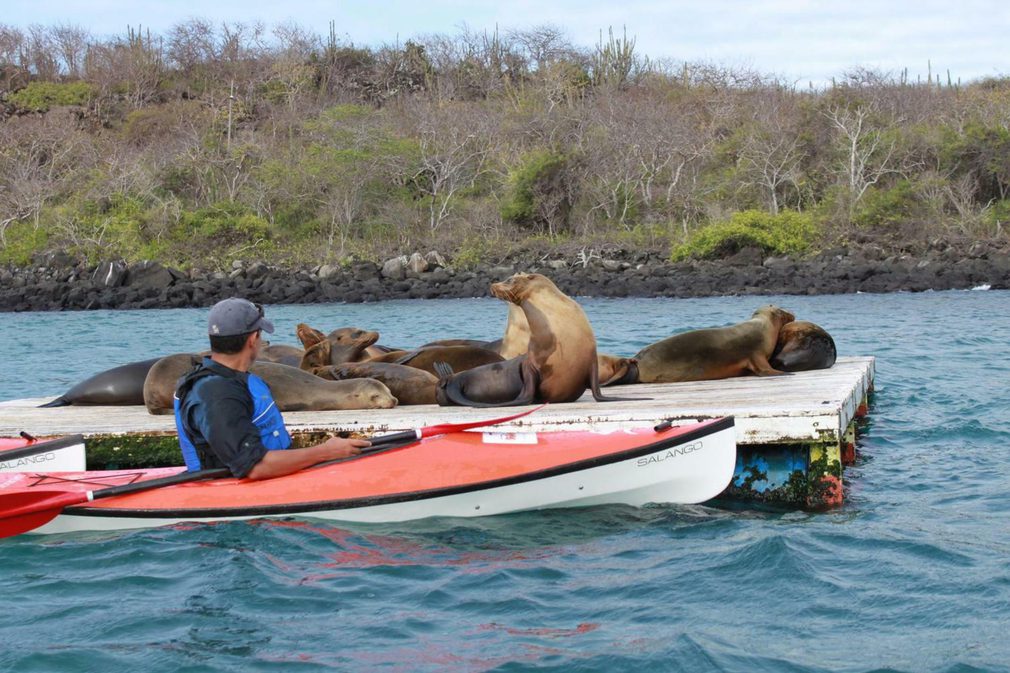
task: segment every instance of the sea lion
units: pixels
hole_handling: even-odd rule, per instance
[[[809,321],[793,321],[783,326],[779,333],[776,347],[769,361],[772,367],[782,371],[793,372],[830,368],[835,363],[837,356],[836,346],[832,338],[823,328]]]
[[[561,292],[551,280],[540,274],[518,273],[505,281],[492,284],[491,291],[493,295],[520,307],[529,326],[530,334],[527,353],[501,363],[496,363],[457,373],[444,366],[438,368],[440,378],[436,394],[440,405],[456,404],[470,406],[501,406],[527,404],[535,402],[569,402],[577,400],[588,387],[597,401],[610,401],[599,391],[599,367],[594,334],[587,317],[579,304]],[[513,394],[512,399],[500,400],[509,393]]]
[[[304,350],[293,346],[282,344],[271,344],[268,342],[263,342],[257,354],[256,360],[260,361],[275,362],[292,366],[298,366],[304,354]]]
[[[457,373],[444,363],[436,363],[436,370],[439,376],[435,391],[437,403],[442,406],[456,405],[478,407],[511,406],[533,403],[536,398],[539,375],[525,354],[511,359],[486,365]]]
[[[516,304],[508,303],[509,311],[504,338],[500,340],[499,353],[507,360],[526,353],[529,346],[530,332],[529,325],[521,308]],[[637,382],[637,371],[634,367],[634,359],[598,353],[598,362],[600,386],[616,385]]]
[[[40,407],[56,407],[72,405],[104,405],[127,406],[144,404],[143,388],[148,372],[160,358],[152,358],[115,367],[98,373],[78,383],[65,393]]]
[[[633,357],[637,361],[638,379],[643,383],[712,380],[737,376],[748,372],[761,376],[786,374],[771,366],[768,360],[774,351],[782,326],[794,320],[793,314],[778,307],[769,305],[760,308],[746,321],[727,327],[701,329],[677,334],[645,347]]]
[[[313,372],[316,368],[359,361],[363,359],[366,351],[378,338],[378,333],[359,330],[352,330],[347,333],[336,338],[325,337],[312,345],[307,347],[297,366],[303,370]]]
[[[384,362],[413,367],[435,375],[435,363],[440,362],[446,363],[455,371],[459,372],[468,370],[482,365],[500,362],[504,360],[497,352],[483,348],[468,346],[437,346],[404,352],[395,351],[368,361],[377,363]]]
[[[280,411],[289,411],[391,408],[395,406],[397,401],[386,386],[378,381],[366,378],[342,381],[328,381],[294,367],[277,363],[256,361],[251,365],[250,372],[262,378],[268,385]],[[151,414],[165,414],[173,412],[173,400],[175,388],[179,378],[201,362],[200,356],[192,354],[176,354],[161,359],[152,366],[143,387],[144,402]]]
[[[451,346],[465,346],[485,349],[497,352],[502,340],[500,339],[492,341],[479,340],[475,339],[451,338],[429,342],[418,347],[418,350],[428,348]]]
[[[499,354],[506,359],[510,359],[526,353],[528,349],[530,334],[529,324],[523,311],[518,304],[508,302],[508,314],[505,332],[498,350]]]
[[[379,333],[374,331],[362,330],[355,327],[338,328],[325,335],[320,331],[311,327],[304,323],[299,323],[296,328],[296,334],[307,351],[312,346],[324,340],[328,340],[334,347],[333,353],[340,359],[342,348],[355,349],[359,343],[366,343],[360,354],[356,355],[354,359],[343,359],[330,363],[335,364],[352,361],[360,361],[383,354],[395,349],[377,344]]]
[[[432,374],[423,370],[408,366],[389,363],[361,362],[349,362],[341,365],[324,367],[313,372],[319,377],[332,380],[343,380],[365,378],[372,378],[385,384],[398,401],[398,405],[436,404],[435,389],[438,379]]]
[[[615,385],[638,383],[637,361],[633,358],[626,358],[602,353],[598,353],[598,359],[599,379],[601,387]]]

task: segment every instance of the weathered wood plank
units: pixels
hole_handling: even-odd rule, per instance
[[[873,357],[840,357],[832,369],[798,373],[782,377],[742,377],[715,381],[611,387],[604,390],[607,396],[626,397],[628,401],[596,403],[588,393],[575,403],[552,405],[513,424],[517,427],[538,430],[569,428],[586,429],[618,429],[652,424],[665,417],[686,420],[732,415],[736,418],[738,441],[742,445],[820,441],[839,443],[873,382],[875,362]],[[152,416],[142,407],[86,407],[38,408],[47,398],[0,402],[0,436],[16,436],[21,429],[37,435],[58,435],[76,433],[87,435],[174,433],[174,421],[170,415]],[[285,420],[292,430],[339,430],[367,432],[423,426],[443,422],[460,422],[509,414],[509,410],[427,406],[403,406],[389,410],[310,412],[285,412]]]

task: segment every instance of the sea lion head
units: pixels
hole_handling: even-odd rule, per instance
[[[360,345],[363,349],[376,343],[380,337],[379,332],[363,330],[353,327],[347,327],[334,330],[329,333],[326,338],[334,344],[343,346]]]
[[[781,328],[775,350],[770,360],[771,365],[778,370],[791,372],[830,368],[835,363],[837,356],[837,349],[831,336],[822,327],[807,321],[794,321]]]
[[[795,320],[794,314],[782,308],[772,305],[766,305],[758,309],[753,313],[752,318],[756,318],[763,317],[776,325],[780,329],[784,325]]]
[[[386,385],[375,379],[369,378],[362,378],[353,380],[359,384],[356,389],[354,395],[364,405],[360,408],[376,408],[387,409],[395,407],[399,402]]]
[[[311,346],[307,346],[300,362],[299,368],[305,371],[313,372],[317,369],[331,365],[332,344],[325,338]]]
[[[560,292],[554,283],[547,277],[537,273],[517,273],[508,279],[491,285],[491,293],[495,297],[518,305],[528,298],[533,292],[546,289],[558,293]]]
[[[598,378],[601,386],[629,383],[637,381],[637,359],[621,357],[598,353]]]

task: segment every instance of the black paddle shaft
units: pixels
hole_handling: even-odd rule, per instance
[[[229,468],[215,468],[196,471],[185,471],[177,474],[155,479],[140,481],[128,484],[100,489],[92,492],[92,499],[96,499],[122,495],[178,484],[232,476]]]

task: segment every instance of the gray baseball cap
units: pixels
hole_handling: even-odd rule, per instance
[[[246,334],[259,330],[274,333],[273,323],[265,318],[262,306],[241,298],[229,298],[219,302],[211,308],[208,319],[208,333],[212,336],[233,336]]]

